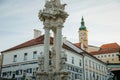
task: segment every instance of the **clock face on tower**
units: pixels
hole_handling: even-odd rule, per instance
[[[87,32],[83,30],[82,29],[79,33],[79,36],[80,42],[85,43],[87,43],[88,39],[87,38]]]
[[[84,33],[83,36],[86,36],[86,33]]]

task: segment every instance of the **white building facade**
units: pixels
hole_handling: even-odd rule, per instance
[[[3,61],[2,64],[2,68],[1,77],[6,78],[16,78],[18,80],[22,80],[24,78],[28,79],[32,79],[36,77],[36,74],[35,76],[37,69],[38,71],[38,57],[45,52],[43,52],[44,44],[40,44],[24,47],[22,46],[29,42],[31,42],[32,41],[28,41],[28,42],[26,42],[22,44],[17,46],[18,49],[14,49],[17,47],[12,48],[2,52],[3,58],[2,56]],[[62,51],[64,51],[67,57],[66,62],[66,67],[65,67],[70,73],[69,79],[72,80],[79,79],[83,79],[83,58],[82,54],[79,54],[78,52],[74,52],[76,51],[65,44],[64,45]],[[44,37],[40,37],[36,39],[35,40],[43,38]],[[52,48],[52,45],[51,46]],[[21,47],[23,48],[20,48]],[[15,50],[12,50],[13,49]],[[70,49],[72,50],[69,50]]]
[[[43,42],[44,41],[44,37],[43,35],[35,39],[33,39],[17,46],[9,49],[5,51],[2,52],[2,68],[1,77],[6,78],[14,78],[18,80],[23,80],[23,78],[30,80],[35,79],[36,77],[36,71],[38,71],[38,57],[45,52],[43,52],[44,45]],[[67,58],[66,59],[65,68],[69,73],[68,80],[97,80],[95,79],[102,80],[106,80],[107,73],[107,69],[105,64],[96,58],[92,56],[86,52],[77,47],[73,44],[70,42],[66,40],[63,41],[63,45],[62,52],[64,52],[65,53]],[[50,44],[51,42],[50,50],[52,47],[52,38],[50,38]]]
[[[106,64],[100,61],[95,58],[92,57],[94,56],[86,55],[84,58],[84,65],[85,69],[84,67],[85,73],[85,80],[107,80],[107,68]]]
[[[37,55],[38,57],[40,52],[41,53],[43,52],[42,47],[43,49],[43,45],[41,44],[39,45],[37,45],[29,47],[19,49],[11,51],[6,52],[2,54],[3,56],[2,72],[2,77],[7,78],[15,78],[19,79],[20,77],[20,79],[24,76],[26,75],[27,76],[35,77],[33,76],[36,71],[38,68],[37,62],[38,64]]]

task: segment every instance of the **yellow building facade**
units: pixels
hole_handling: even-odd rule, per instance
[[[92,52],[90,53],[93,55],[97,58],[101,60],[106,63],[120,63],[120,60],[118,55],[120,54],[120,46],[116,43],[108,43],[110,44],[105,44],[100,47],[100,50]]]
[[[112,43],[104,44],[100,47],[95,46],[91,45],[88,45],[88,31],[86,26],[85,25],[84,18],[82,17],[81,21],[81,25],[78,32],[79,36],[79,42],[75,44],[77,46],[81,48],[89,53],[93,55],[97,58],[106,63],[120,63],[120,58],[119,60],[118,53],[120,56],[120,46],[116,43]]]

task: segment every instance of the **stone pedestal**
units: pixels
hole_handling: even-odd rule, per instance
[[[68,76],[68,72],[64,71],[62,72],[46,72],[48,73],[42,72],[38,72],[37,75],[37,80],[66,80]]]

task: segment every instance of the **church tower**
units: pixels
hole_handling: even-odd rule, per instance
[[[81,25],[79,29],[79,40],[80,46],[82,49],[87,51],[88,47],[88,33],[87,29],[85,25],[84,18],[82,17],[81,21]]]

